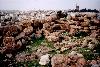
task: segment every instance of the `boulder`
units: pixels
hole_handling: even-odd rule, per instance
[[[68,66],[74,67],[72,66],[78,67],[80,65],[83,67],[86,63],[86,61],[83,57],[82,55],[74,55],[78,53],[74,52],[70,54],[72,54],[73,55],[69,56],[62,54],[58,54],[54,55],[51,59],[51,63],[52,67],[70,67]],[[78,65],[77,66],[77,64],[78,64]]]
[[[61,30],[61,28],[60,24],[54,24],[52,27],[53,30]]]
[[[49,58],[49,54],[47,54],[40,57],[40,59],[39,64],[42,65],[46,65],[50,62]]]
[[[59,37],[51,35],[50,36],[46,36],[46,39],[51,42],[55,42],[59,41]]]
[[[24,62],[25,60],[25,58],[27,54],[23,53],[21,53],[15,56],[17,62]]]
[[[84,47],[88,46],[88,48],[92,49],[96,47],[99,43],[99,41],[97,39],[89,37],[85,37],[85,40],[83,42],[82,47]]]
[[[97,38],[98,35],[97,31],[92,31],[90,35],[90,37],[95,38]]]
[[[24,35],[28,35],[32,33],[33,31],[33,27],[31,26],[26,28],[22,31],[26,34]]]
[[[70,27],[68,23],[66,22],[63,24],[61,24],[61,30],[64,30],[69,31],[70,29]]]
[[[22,32],[17,36],[14,38],[17,40],[21,38],[24,38],[25,36],[25,32]]]
[[[7,25],[9,26],[5,26],[3,31],[3,35],[9,37],[10,36],[14,36],[18,34],[18,30],[17,26],[13,25]]]
[[[23,26],[22,27],[22,29],[24,29],[32,25],[30,24],[33,23],[29,20],[24,20],[22,21],[17,25]]]
[[[69,58],[65,55],[61,54],[58,54],[54,55],[51,59],[51,63],[52,67],[67,67],[67,63],[71,63],[69,62],[72,60],[68,59]]]
[[[36,21],[32,21],[34,22],[30,25],[32,26],[34,30],[42,29],[43,28],[43,24],[38,20],[34,20]]]
[[[14,49],[15,45],[16,45],[15,42],[15,41],[14,37],[5,37],[3,40],[4,47],[6,47],[6,49]]]
[[[44,23],[43,26],[44,29],[48,29],[46,28],[50,27],[49,23]]]

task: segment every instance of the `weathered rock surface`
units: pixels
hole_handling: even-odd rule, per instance
[[[82,67],[85,65],[86,61],[84,58],[80,57],[77,55],[71,55],[72,53],[69,55],[71,56],[69,56],[62,54],[56,54],[56,55],[52,57],[51,62],[52,67],[71,67],[69,66],[74,67],[72,66],[76,67],[81,66],[79,67],[83,66]],[[73,54],[74,54],[74,53],[73,52]]]
[[[14,53],[14,57],[16,52],[16,57],[15,57],[17,62],[22,62],[31,61],[37,58],[39,60],[40,58],[39,64],[41,65],[45,65],[49,64],[50,60],[51,60],[51,63],[52,67],[85,67],[85,65],[90,65],[92,67],[99,67],[100,65],[100,59],[90,60],[88,63],[87,59],[86,61],[84,55],[81,54],[81,51],[79,54],[77,50],[81,47],[83,52],[85,51],[84,49],[86,48],[92,50],[94,55],[94,53],[99,51],[98,49],[96,52],[96,49],[100,43],[99,41],[100,39],[100,21],[97,17],[96,13],[71,13],[67,14],[66,12],[64,13],[61,11],[56,12],[56,13],[52,11],[49,13],[47,15],[45,11],[41,11],[31,14],[31,12],[27,13],[22,13],[21,15],[19,11],[17,15],[15,12],[16,16],[18,15],[20,17],[15,17],[18,19],[10,18],[14,16],[7,16],[5,13],[4,18],[2,16],[2,21],[0,24],[0,53],[5,54],[6,54],[6,57],[11,58],[12,58]],[[46,45],[41,44],[40,46],[36,47],[36,49],[32,53],[28,54],[27,53],[23,54],[24,53],[19,54],[19,52],[17,55],[17,49],[18,50],[26,46],[28,42],[29,41],[42,38],[43,36],[48,42],[52,42],[54,44],[50,45],[54,48],[51,49]],[[52,54],[52,49],[53,49],[56,54]],[[51,59],[49,57],[49,51],[51,54]],[[33,43],[35,42],[31,42],[34,47]],[[32,48],[32,50],[35,49],[35,48]],[[96,54],[98,54],[97,52]],[[88,67],[90,66],[86,66]]]

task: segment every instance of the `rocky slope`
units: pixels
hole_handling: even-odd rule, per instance
[[[63,12],[57,12],[57,14],[48,16],[44,19],[25,19],[15,24],[8,24],[4,26],[1,25],[0,28],[0,53],[2,58],[0,64],[1,62],[1,65],[9,67],[14,66],[18,67],[22,66],[27,67],[65,67],[99,67],[100,65],[100,19],[97,18],[97,14],[95,13],[90,13],[86,14],[82,13],[76,13],[70,14],[72,13],[66,14],[61,13]],[[6,65],[3,64],[5,63]]]

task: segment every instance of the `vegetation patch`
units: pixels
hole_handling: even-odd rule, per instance
[[[95,58],[99,55],[93,52],[93,51],[88,48],[78,48],[78,52],[81,53],[82,53],[86,60],[90,60],[97,59]]]

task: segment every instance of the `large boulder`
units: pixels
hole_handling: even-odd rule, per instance
[[[42,56],[41,57],[39,63],[41,65],[45,65],[49,63],[50,62],[49,58],[49,54],[47,54]]]
[[[43,25],[40,20],[36,19],[38,20],[34,20],[31,25],[32,26],[34,30],[42,29],[43,27]]]
[[[51,59],[51,63],[52,67],[79,67],[77,66],[81,67],[85,66],[86,62],[86,61],[83,56],[83,55],[74,51],[73,51],[67,55],[63,54],[58,54],[54,55]]]
[[[67,59],[69,58],[65,55],[61,54],[56,54],[58,55],[54,55],[51,59],[51,63],[52,67],[67,67],[67,63],[71,62],[70,61],[70,59]]]
[[[30,26],[31,26],[32,21],[28,20],[25,20],[21,21],[18,25],[22,26],[22,29],[24,29]]]
[[[68,13],[67,15],[67,12],[63,12],[60,10],[58,11],[57,12],[57,18],[59,19],[60,18],[67,17]]]
[[[61,30],[61,28],[60,24],[54,24],[52,27],[53,30]]]
[[[59,41],[59,32],[54,32],[49,35],[44,37],[49,41],[51,42],[55,42]]]

